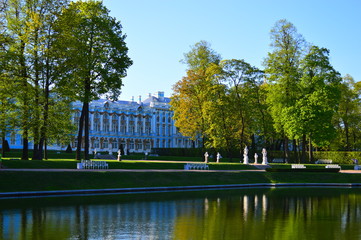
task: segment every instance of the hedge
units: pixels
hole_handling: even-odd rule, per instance
[[[345,164],[354,164],[353,159],[358,159],[360,164],[361,164],[361,152],[356,151],[352,152],[340,151],[314,151],[313,154],[313,163],[319,159],[328,159],[332,160],[332,163]],[[283,158],[283,152],[281,151],[269,151],[268,154],[269,162],[271,162],[270,159],[277,158]],[[295,162],[296,162],[296,158],[293,151],[289,151],[289,161],[290,163]],[[306,162],[310,162],[308,156],[309,152],[306,152]]]

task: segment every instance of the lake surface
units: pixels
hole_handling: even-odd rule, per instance
[[[87,196],[52,198],[12,199],[0,200],[0,239],[23,240],[42,239],[46,240],[79,239],[196,239],[218,240],[223,239],[278,239],[308,239],[361,239],[361,188],[278,188],[276,189],[247,189],[194,192],[156,193],[152,194]]]

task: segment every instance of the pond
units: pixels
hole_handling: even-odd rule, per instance
[[[205,191],[201,192],[191,191],[183,192],[122,195],[113,195],[16,199],[6,199],[0,200],[0,239],[9,239],[13,240],[22,239],[44,239],[48,240],[73,239],[202,239],[212,240],[229,239],[309,239],[361,239],[361,188],[275,188],[270,189],[246,189]]]

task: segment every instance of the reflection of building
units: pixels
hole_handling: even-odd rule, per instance
[[[190,139],[181,135],[177,130],[172,119],[173,113],[170,109],[170,98],[164,97],[164,92],[157,92],[154,96],[150,95],[146,100],[142,101],[140,95],[138,102],[133,101],[116,101],[114,102],[104,99],[92,101],[89,106],[90,112],[90,149],[97,149],[97,151],[116,151],[122,145],[125,151],[134,152],[148,152],[153,148],[184,148],[193,147],[193,143]],[[82,102],[76,102],[72,105],[76,111],[74,115],[74,121],[78,122],[81,114]],[[75,148],[77,143],[75,138],[71,146]],[[196,142],[195,144],[196,148],[200,144]]]
[[[126,152],[150,152],[151,148],[184,148],[197,147],[201,144],[197,141],[193,142],[188,138],[181,135],[174,126],[173,113],[170,109],[170,98],[164,97],[164,92],[158,92],[154,95],[150,95],[142,102],[140,96],[138,102],[132,101],[112,101],[103,99],[92,101],[89,106],[90,112],[89,121],[90,119],[90,150],[105,151],[116,152],[121,144]],[[9,141],[10,147],[14,149],[22,147],[20,134],[11,133],[7,137]],[[73,107],[75,111],[73,118],[74,122],[78,124],[80,117],[82,106],[82,102],[74,102]],[[49,149],[63,149],[67,146],[49,146]],[[77,140],[75,136],[71,145],[75,149],[77,144]],[[33,147],[32,143],[29,143],[29,150]]]

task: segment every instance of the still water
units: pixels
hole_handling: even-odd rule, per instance
[[[342,188],[278,188],[276,189],[248,189],[193,192],[160,193],[129,195],[113,195],[26,199],[14,199],[0,200],[0,239],[23,240],[39,239],[43,240],[80,239],[84,240],[93,239],[205,239],[209,240],[232,239],[273,239],[277,240],[286,239],[361,239],[361,188],[348,189]]]

